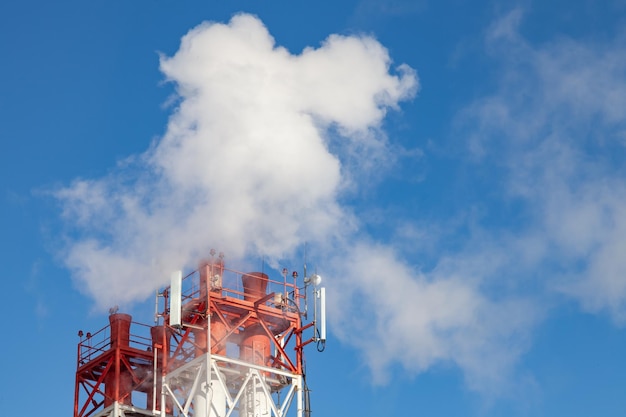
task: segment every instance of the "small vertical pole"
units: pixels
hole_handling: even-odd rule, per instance
[[[320,291],[320,332],[319,339],[325,342],[326,338],[326,296],[325,287],[321,287],[319,291]]]
[[[293,380],[295,380],[297,385],[296,391],[297,399],[296,397],[297,405],[297,417],[303,417],[303,389],[302,382],[303,378],[300,374],[298,377]]]
[[[205,402],[206,406],[206,410],[205,417],[209,417],[213,399],[213,395],[209,396],[209,392],[211,388],[211,375],[212,371],[211,364],[211,352],[212,348],[211,343],[211,314],[208,314],[206,319],[207,323],[207,343],[206,362],[205,366],[206,368],[205,391],[206,398]]]
[[[157,346],[153,342],[153,380],[152,403],[152,411],[154,415],[156,412],[156,402],[157,386],[158,376],[157,378],[158,366],[158,350]]]
[[[161,389],[161,400],[160,409],[161,407],[160,413],[161,417],[166,417],[166,399],[164,381],[164,374],[162,378]]]
[[[206,366],[206,387],[205,385],[206,393],[206,412],[205,417],[209,417],[212,405],[213,399],[213,395],[211,395],[209,401],[209,391],[212,387],[211,386],[211,375],[212,371],[211,362],[212,347],[211,342],[211,322],[212,314],[211,316],[210,296],[210,279],[207,279],[206,300],[206,324],[207,328],[206,335],[207,339]]]

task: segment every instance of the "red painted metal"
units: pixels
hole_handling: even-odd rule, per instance
[[[212,318],[211,323],[211,335],[212,353],[224,356],[226,355],[226,346],[227,334],[228,330],[225,324],[217,318]]]
[[[149,339],[131,334],[131,316],[124,314],[113,314],[109,317],[110,325],[80,341],[78,348],[78,357],[75,390],[74,417],[88,417],[116,402],[128,406],[133,405],[133,392],[147,393],[153,386],[152,376],[153,356]]]
[[[267,293],[268,275],[264,273],[260,272],[250,272],[242,276],[242,282],[244,290],[244,300],[253,302],[265,296]]]
[[[280,282],[270,280],[267,274],[260,272],[239,273],[225,268],[222,259],[211,261],[202,261],[197,273],[198,285],[190,285],[191,288],[200,288],[183,295],[183,299],[189,300],[183,307],[183,312],[188,312],[183,321],[193,324],[193,328],[184,329],[178,340],[178,346],[174,351],[172,366],[188,361],[207,350],[204,341],[206,334],[206,317],[211,317],[211,336],[212,354],[226,355],[226,345],[233,344],[239,352],[239,358],[257,364],[263,364],[301,374],[303,370],[302,363],[302,325],[299,311],[296,306],[301,299],[296,283],[296,275],[293,282],[288,284],[286,274]],[[280,288],[282,294],[289,293],[292,300],[291,307],[271,305],[275,294],[266,292],[271,283],[274,289]],[[215,277],[225,278],[229,274],[239,275],[240,283],[230,280],[218,288],[214,288]],[[286,346],[291,339],[297,351],[293,359]],[[185,355],[189,350],[183,347],[188,343],[192,344],[193,356]],[[193,279],[194,272],[183,279]],[[278,353],[275,357],[270,354],[274,350]],[[239,284],[243,287],[243,291],[237,290]],[[163,313],[167,320],[167,308]],[[281,346],[278,341],[284,342]]]
[[[183,278],[182,328],[169,327],[169,288],[163,291],[163,308],[158,314],[165,321],[163,326],[144,327],[149,336],[142,338],[134,334],[137,323],[131,325],[131,316],[124,314],[111,314],[109,326],[79,343],[74,417],[89,417],[116,402],[123,406],[131,406],[152,411],[161,409],[160,386],[164,375],[207,353],[207,339],[210,339],[212,353],[223,356],[238,351],[240,360],[303,375],[303,347],[310,341],[303,341],[303,332],[309,325],[302,327],[300,304],[302,298],[296,280],[297,276],[293,274],[293,283],[287,281],[286,272],[280,281],[273,281],[263,272],[242,273],[225,268],[223,257],[202,261],[198,269]],[[280,389],[285,382],[264,371],[273,388]],[[164,409],[168,414],[172,412],[172,404],[169,400]],[[283,295],[274,302],[274,291]],[[147,404],[133,403],[145,399]],[[288,296],[290,301],[281,303]],[[210,338],[206,337],[210,327]]]
[[[269,365],[270,355],[270,345],[271,343],[266,331],[259,323],[248,326],[244,331],[240,347],[240,359],[258,365]]]
[[[243,332],[240,347],[240,359],[252,363],[259,365],[268,365],[270,354],[271,341],[269,335],[260,323],[255,323],[246,327]],[[242,276],[242,282],[244,290],[244,301],[256,302],[267,295],[267,290],[268,278],[267,274],[260,272],[252,272]]]
[[[156,371],[154,377],[156,380],[156,387],[160,387],[163,376],[163,371],[167,365],[167,360],[169,357],[171,345],[171,330],[165,326],[161,325],[151,327],[150,331],[151,335],[152,347],[154,354],[153,358],[156,360],[156,366],[152,366]],[[152,409],[153,405],[155,410],[161,410],[161,402],[160,389],[154,389],[154,386],[150,385],[147,390],[147,405],[148,409]],[[173,408],[173,406],[169,401],[166,406],[166,410],[169,414]]]
[[[194,356],[199,357],[206,353],[207,349],[207,331],[206,326],[201,326],[203,328],[191,329],[193,336],[193,343],[195,348],[195,352]]]
[[[107,407],[117,400],[124,404],[132,404],[132,377],[128,371],[120,363],[120,353],[123,348],[129,347],[130,339],[130,326],[133,318],[127,314],[113,314],[109,316],[110,326],[111,347],[115,352],[116,365],[113,372],[107,374],[104,381],[105,387],[105,393],[104,406]]]

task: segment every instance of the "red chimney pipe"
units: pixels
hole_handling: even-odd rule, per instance
[[[254,324],[249,326],[243,331],[240,349],[240,358],[245,361],[260,365],[267,365],[270,355],[271,344],[270,338],[260,324]],[[264,297],[267,293],[268,275],[261,272],[252,272],[243,275],[242,279],[244,290],[244,300],[254,302]]]
[[[131,404],[132,400],[131,396],[132,390],[132,378],[128,371],[122,369],[120,361],[116,360],[114,368],[108,372],[105,378],[105,394],[104,407],[111,405],[115,400],[124,404]],[[115,350],[119,350],[129,346],[130,340],[130,328],[132,320],[131,315],[119,313],[109,315],[111,348]]]
[[[244,300],[249,301],[256,301],[266,295],[268,280],[268,275],[264,273],[260,272],[250,272],[242,276],[242,281],[244,289]]]

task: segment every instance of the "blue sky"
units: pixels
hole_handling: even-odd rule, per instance
[[[431,416],[580,416],[625,414],[623,388],[626,384],[626,169],[626,3],[622,1],[485,2],[445,1],[260,2],[152,1],[135,0],[124,2],[4,2],[0,7],[0,141],[1,247],[5,278],[5,334],[0,352],[0,409],[43,408],[53,417],[72,413],[77,330],[94,331],[106,325],[108,306],[118,304],[142,323],[152,321],[151,295],[175,265],[189,266],[212,247],[223,251],[234,269],[257,265],[263,256],[274,268],[300,269],[305,241],[308,261],[323,275],[328,289],[330,333],[326,351],[307,355],[314,416],[403,414]]]

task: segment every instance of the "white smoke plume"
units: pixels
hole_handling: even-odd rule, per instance
[[[170,270],[194,265],[214,247],[224,251],[230,260],[262,255],[274,261],[291,256],[306,242],[326,259],[325,268],[329,293],[330,316],[335,334],[362,352],[377,381],[385,382],[387,365],[395,363],[412,372],[420,372],[439,362],[460,366],[472,388],[485,391],[501,383],[525,346],[526,333],[536,318],[526,302],[505,297],[494,300],[482,293],[483,276],[495,273],[499,266],[473,261],[453,268],[444,262],[427,275],[410,265],[395,249],[373,241],[360,230],[361,221],[339,202],[344,192],[364,185],[358,181],[394,159],[381,125],[387,111],[414,96],[419,86],[415,71],[406,65],[393,66],[387,50],[372,37],[331,35],[317,48],[307,48],[297,55],[277,45],[260,20],[243,13],[226,24],[205,23],[187,33],[174,57],[161,57],[162,72],[175,85],[179,100],[163,137],[143,154],[127,160],[108,176],[98,179],[80,179],[56,193],[72,230],[63,257],[78,283],[102,308],[143,299],[166,281]]]
[[[179,100],[163,137],[141,156],[130,158],[104,179],[80,179],[58,192],[65,216],[74,229],[63,258],[82,288],[102,307],[142,299],[167,279],[168,271],[195,264],[215,246],[233,259],[263,255],[271,260],[286,257],[306,241],[313,245],[351,234],[358,224],[351,214],[336,202],[342,189],[348,185],[354,165],[341,165],[341,159],[383,162],[388,156],[386,138],[379,128],[387,110],[412,97],[417,89],[416,71],[402,64],[394,72],[387,50],[372,37],[331,35],[317,48],[307,48],[296,56],[278,45],[258,18],[240,13],[227,24],[204,23],[185,35],[175,56],[161,58],[161,71],[175,85]],[[345,152],[341,157],[328,151],[331,145]]]

